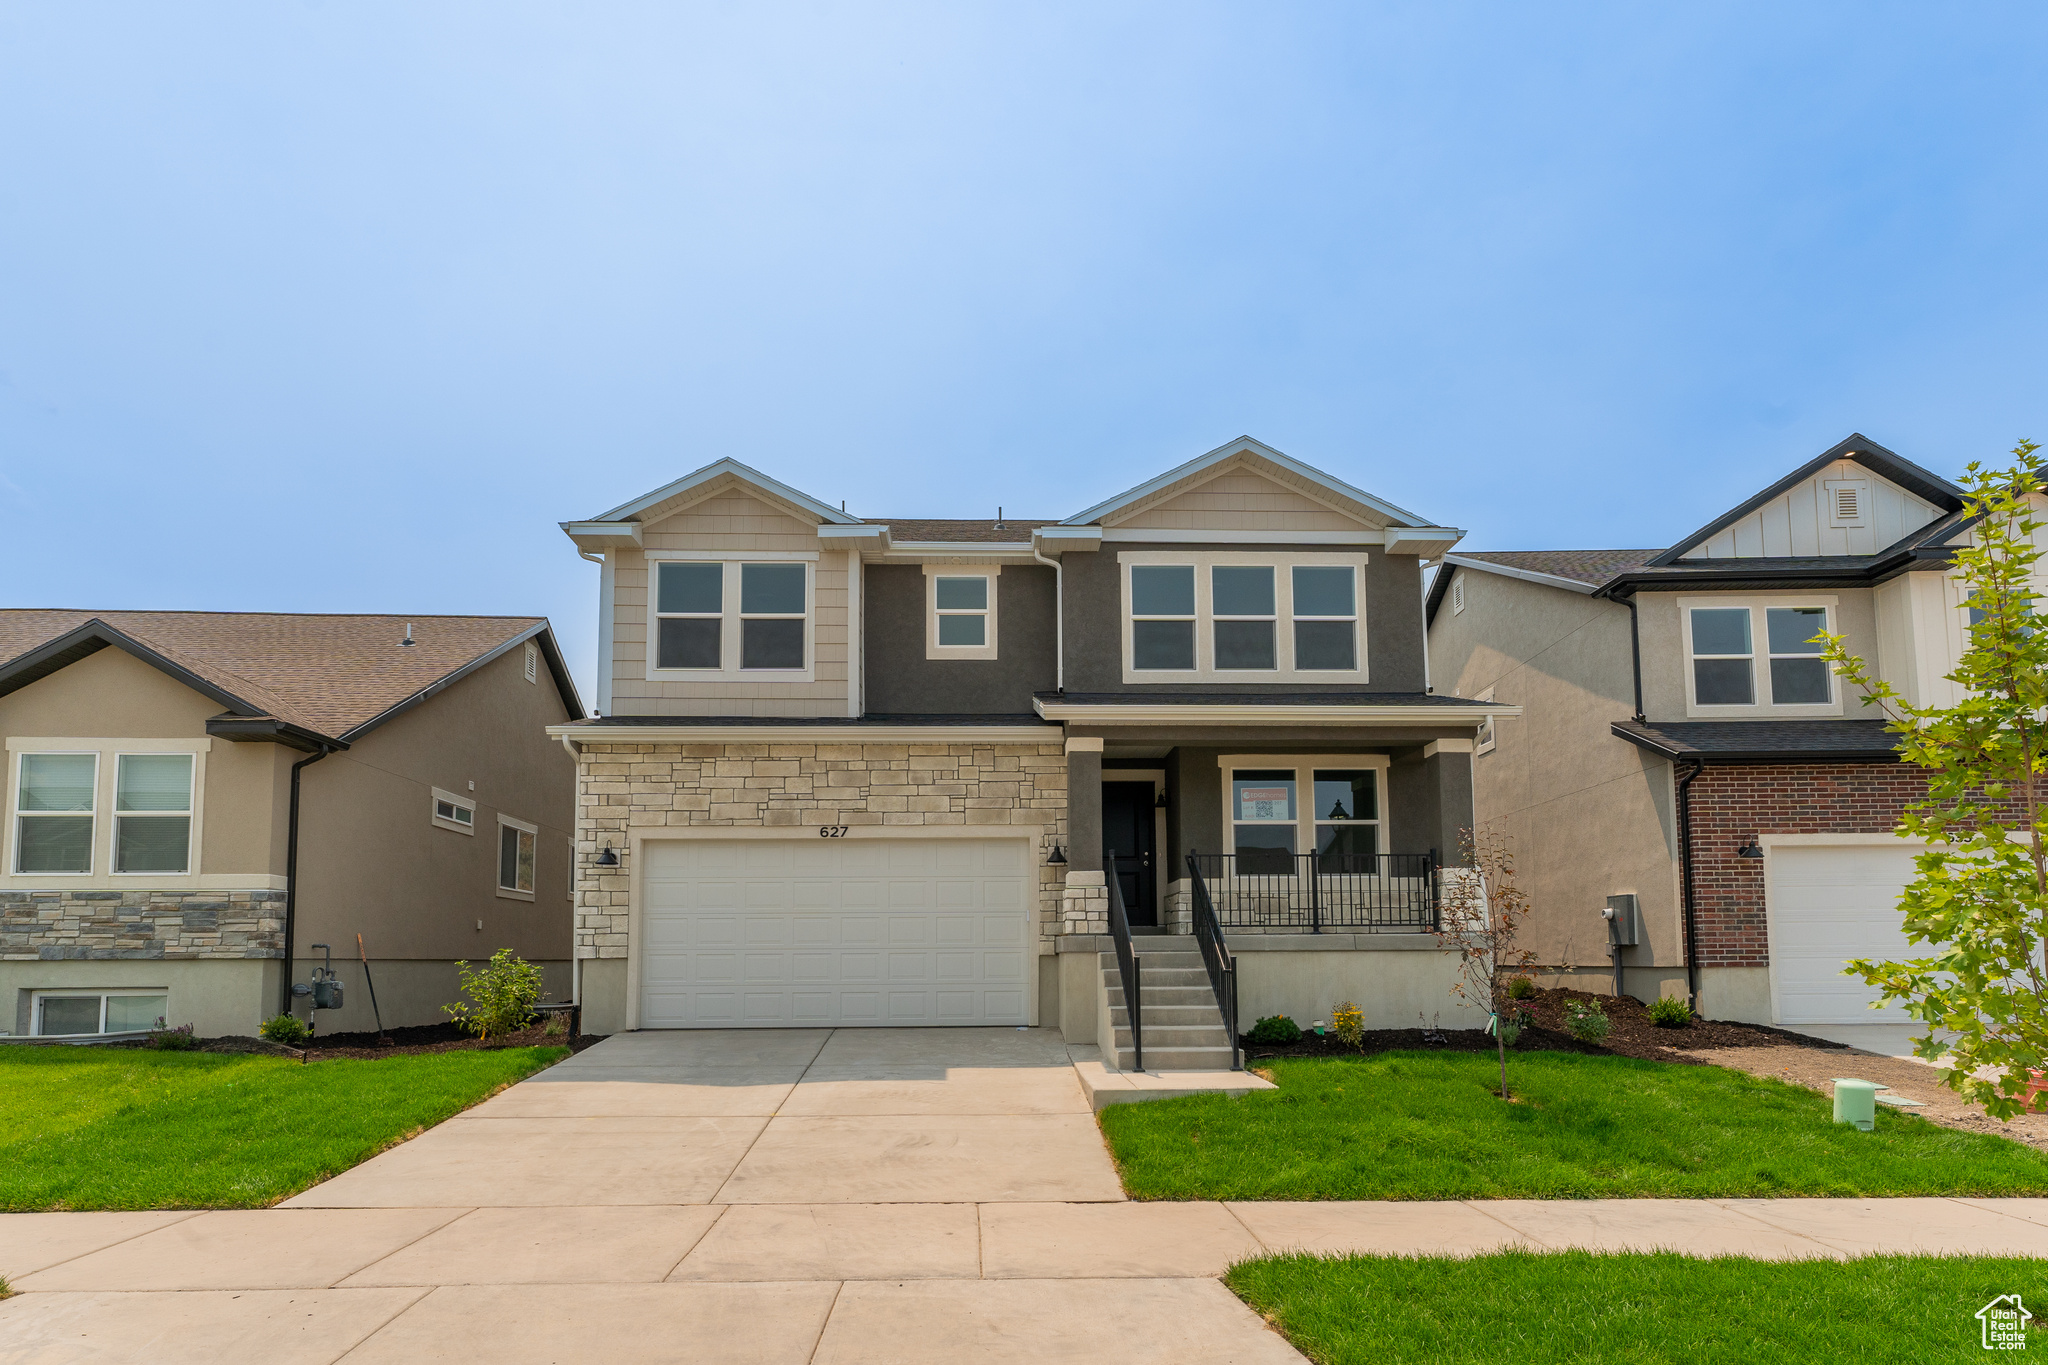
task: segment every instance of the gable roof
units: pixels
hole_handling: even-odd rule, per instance
[[[118,648],[219,703],[234,718],[275,721],[303,735],[344,744],[420,703],[528,640],[535,641],[571,717],[581,718],[584,710],[545,617],[326,615],[200,612],[154,612],[0,609],[0,696],[18,690],[106,647]],[[410,624],[415,645],[399,645]]]
[[[722,458],[672,482],[590,519],[590,523],[624,522],[637,519],[640,514],[720,478],[728,476],[753,486],[818,518],[820,522],[837,525],[859,525],[863,519],[845,513],[730,458]],[[565,527],[576,523],[562,523]]]
[[[1952,516],[1964,507],[1963,489],[1888,450],[1856,432],[1834,446],[1666,550],[1650,561],[1651,566],[1661,567],[1675,563],[1700,544],[1819,473],[1837,460],[1852,460]],[[1928,528],[1921,528],[1913,537],[1924,534]]]
[[[1592,594],[1627,571],[1639,568],[1662,552],[1655,549],[1614,549],[1610,550],[1571,550],[1462,552],[1446,555],[1432,578],[1425,604],[1425,625],[1433,620],[1456,571],[1461,568],[1483,571],[1579,593]]]
[[[1247,435],[1228,443],[1152,479],[1065,519],[1060,525],[1074,526],[1100,523],[1135,504],[1180,485],[1240,457],[1249,457],[1248,464],[1266,463],[1318,489],[1341,506],[1347,503],[1389,524],[1402,527],[1429,527],[1433,523],[1302,463]]]

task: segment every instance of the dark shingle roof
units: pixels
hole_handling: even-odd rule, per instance
[[[868,524],[889,525],[891,540],[897,542],[1028,542],[1035,528],[1059,524],[1057,520],[1005,518],[1002,522],[973,520],[866,518]]]
[[[1621,572],[1639,568],[1663,551],[1659,549],[1614,549],[1610,550],[1558,550],[1503,552],[1454,552],[1451,558],[1458,560],[1473,560],[1567,579],[1595,587],[1601,586]]]
[[[1685,758],[1717,763],[1876,762],[1896,761],[1900,736],[1881,720],[1822,720],[1697,721],[1641,723],[1627,720],[1613,723],[1611,733],[1667,758]]]

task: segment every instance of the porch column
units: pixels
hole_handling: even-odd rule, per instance
[[[1098,737],[1077,736],[1066,739],[1068,818],[1068,865],[1062,897],[1062,932],[1068,935],[1109,933],[1107,885],[1103,869],[1101,790],[1103,740]]]
[[[1440,863],[1447,866],[1462,866],[1467,863],[1463,850],[1464,833],[1474,826],[1472,768],[1473,740],[1465,738],[1446,738],[1429,742],[1424,748],[1424,786],[1433,799],[1434,819],[1432,842],[1437,849]]]

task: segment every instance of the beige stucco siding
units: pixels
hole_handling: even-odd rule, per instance
[[[170,887],[226,886],[223,877],[260,888],[283,876],[288,761],[283,750],[271,744],[241,744],[207,738],[206,720],[222,713],[223,705],[115,647],[108,647],[0,699],[0,741],[45,738],[80,740],[129,739],[189,741],[202,750],[198,863],[192,877],[151,877],[148,885]],[[110,877],[103,857],[109,812],[102,810],[94,876],[55,879],[12,877],[14,831],[0,830],[0,888],[49,883],[71,889],[136,886],[135,877]],[[14,793],[0,790],[0,809],[12,810]],[[13,781],[14,765],[10,760],[0,781]]]
[[[845,714],[848,703],[848,555],[837,551],[821,551],[816,527],[744,492],[728,489],[648,523],[642,534],[643,547],[617,549],[614,574],[612,707],[615,714],[810,716]],[[738,557],[761,552],[816,554],[812,618],[813,680],[804,682],[715,678],[697,681],[649,678],[649,551],[706,551]]]
[[[569,881],[574,812],[575,761],[543,729],[569,718],[545,668],[536,684],[525,681],[523,651],[515,649],[423,704],[364,735],[352,748],[308,767],[302,774],[301,873],[295,952],[303,961],[310,943],[327,942],[352,957],[358,932],[375,959],[476,959],[505,946],[531,960],[566,960],[570,951],[572,912]],[[539,826],[533,900],[502,897],[497,892],[498,814]],[[434,786],[477,802],[474,835],[437,827],[431,819]]]
[[[1442,605],[1429,632],[1433,680],[1438,691],[1473,697],[1492,689],[1494,700],[1523,707],[1523,716],[1498,722],[1495,748],[1473,759],[1475,819],[1510,834],[1533,910],[1525,940],[1549,967],[1576,965],[1603,969],[1609,960],[1602,909],[1609,894],[1637,894],[1650,941],[1628,959],[1639,967],[1682,963],[1670,765],[1612,734],[1610,726],[1634,712],[1628,611],[1621,605],[1574,592],[1477,571],[1464,571],[1466,611]]]

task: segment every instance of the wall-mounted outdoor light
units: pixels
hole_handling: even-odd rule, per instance
[[[1066,865],[1068,861],[1060,845],[1056,844],[1047,860],[1048,865],[1061,866]]]
[[[594,861],[594,866],[605,867],[619,867],[619,859],[611,846],[608,843]]]
[[[1762,859],[1765,855],[1756,838],[1753,834],[1737,851],[1737,857],[1749,859]]]
[[[1168,798],[1163,788],[1156,795],[1155,805],[1155,809],[1161,810],[1165,810],[1169,808]]]

